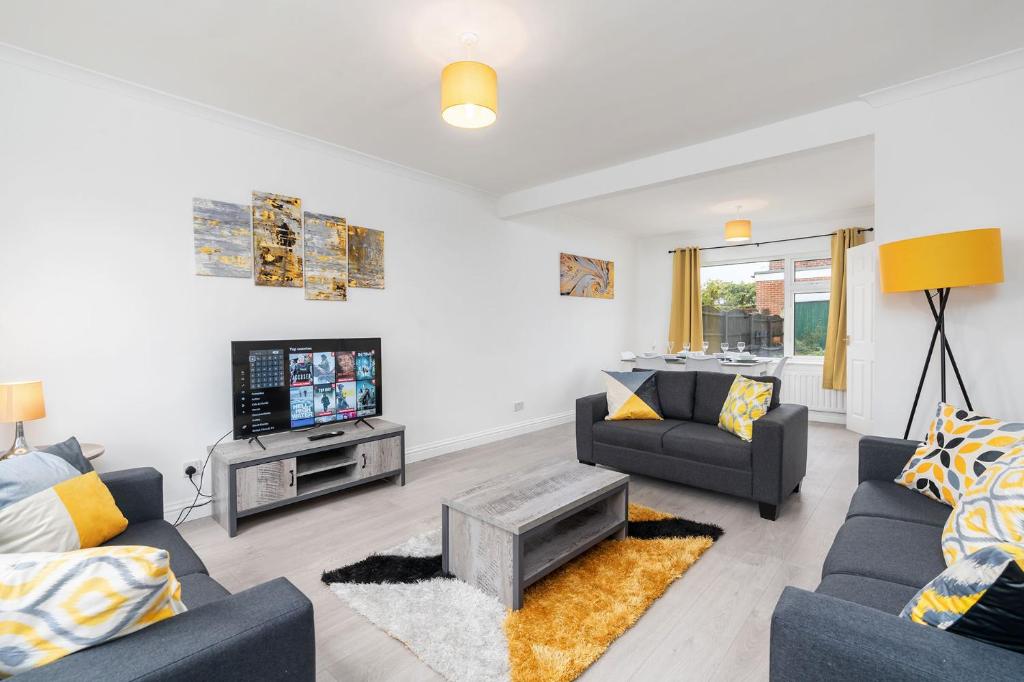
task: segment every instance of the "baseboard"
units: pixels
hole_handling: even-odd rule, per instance
[[[565,423],[571,423],[576,415],[573,410],[532,419],[420,445],[407,449],[406,454],[406,464],[414,462],[524,434]],[[164,516],[168,522],[174,523],[183,509],[193,503],[193,497],[165,505]],[[211,516],[211,505],[206,505],[192,510],[188,517],[192,520]]]
[[[827,423],[841,424],[845,425],[846,421],[846,413],[809,410],[808,416],[808,420],[812,422]]]
[[[557,425],[572,422],[575,416],[575,411],[566,411],[495,428],[420,445],[407,449],[406,454],[407,463],[420,461],[452,452],[524,434]]]

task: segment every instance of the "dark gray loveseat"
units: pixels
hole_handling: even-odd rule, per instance
[[[135,468],[100,475],[129,524],[126,530],[105,545],[145,545],[168,550],[172,567],[182,586],[181,596],[189,611],[124,637],[68,655],[52,663],[16,676],[17,680],[37,680],[79,682],[86,680],[113,682],[124,680],[313,680],[315,676],[315,650],[313,611],[311,601],[283,577],[232,595],[209,576],[201,560],[172,525],[164,520],[161,473],[151,468]]]
[[[917,442],[868,436],[860,442],[859,485],[852,499],[845,524],[839,529],[823,567],[822,580],[814,593],[790,586],[783,591],[772,617],[770,677],[774,681],[833,680],[843,682],[889,680],[1024,680],[1024,655],[897,617],[917,591],[946,568],[941,549],[941,530],[952,509],[893,482],[917,447]]]
[[[752,443],[717,428],[719,416],[735,375],[724,373],[693,371],[658,371],[657,390],[664,420],[605,421],[607,401],[604,393],[579,398],[576,403],[576,436],[578,461],[589,464],[596,464],[756,500],[763,518],[775,521],[779,506],[791,493],[796,492],[806,471],[808,412],[804,405],[779,404],[780,381],[773,377],[749,377],[774,384],[769,413],[754,422]]]

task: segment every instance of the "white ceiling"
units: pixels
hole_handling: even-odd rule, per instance
[[[862,93],[1020,47],[1024,41],[1024,3],[1017,0],[860,0],[856,2],[725,0],[387,0],[174,0],[4,0],[0,5],[0,41],[8,43],[313,136],[496,193],[507,192],[724,135],[856,99]],[[439,119],[438,77],[444,63],[463,56],[456,36],[470,30],[481,36],[476,56],[499,70],[500,117],[493,127],[473,132],[449,127]]]
[[[870,209],[874,202],[873,138],[867,137],[690,178],[681,181],[592,200],[561,209],[557,213],[629,234],[644,236],[673,233],[721,233],[724,222],[736,216],[736,204],[742,205],[741,217],[751,219],[755,228],[780,227],[848,214],[859,209]]]

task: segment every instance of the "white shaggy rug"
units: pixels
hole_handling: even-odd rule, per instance
[[[475,588],[458,580],[439,578],[410,584],[332,583],[329,588],[351,607],[390,635],[401,641],[426,664],[451,682],[506,682],[509,678],[508,645],[502,626],[506,613],[505,605]],[[411,538],[403,544],[378,554],[416,557],[435,556],[441,554],[440,529]]]

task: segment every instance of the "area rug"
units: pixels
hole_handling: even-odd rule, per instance
[[[716,525],[694,522],[631,503],[627,539],[605,541],[527,589],[522,610],[509,611],[500,601],[442,572],[440,529],[412,538],[402,544],[345,567],[325,572],[321,579],[349,606],[405,645],[426,664],[451,682],[543,682],[573,680],[602,655],[610,644],[637,621],[658,597],[700,557],[724,531]]]

